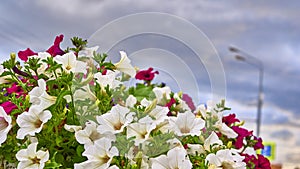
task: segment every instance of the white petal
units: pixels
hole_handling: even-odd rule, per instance
[[[26,160],[28,161],[23,161],[19,162],[18,167],[17,165],[17,169],[39,169],[37,165],[38,164],[34,164],[30,161],[32,160]]]
[[[49,160],[49,152],[47,151],[43,151],[39,150],[36,154],[37,158],[41,160],[39,161],[42,163],[44,163]]]
[[[126,107],[133,107],[137,102],[137,100],[133,95],[129,95],[127,99],[126,100],[126,105],[125,103]]]
[[[17,160],[20,161],[24,161],[28,160],[28,156],[27,151],[26,149],[22,149],[18,151],[16,155]]]
[[[27,135],[34,136],[37,131],[37,129],[35,128],[21,128],[17,131],[17,135],[16,138],[19,139],[25,139],[23,138]]]
[[[203,145],[197,144],[188,144],[188,151],[187,149],[188,153],[189,154],[196,155],[196,151],[198,155],[204,153],[205,153],[205,151],[203,147],[201,146]]]
[[[82,126],[71,125],[65,124],[64,126],[65,130],[72,132],[74,132],[78,131],[82,129]]]
[[[9,132],[12,127],[11,121],[12,123],[12,118],[6,114],[6,113],[3,107],[1,105],[0,107],[0,145],[6,141],[8,132]]]
[[[29,158],[30,156],[32,158],[36,156],[36,151],[38,143],[32,143],[29,145],[28,146],[26,150],[27,150],[27,154]]]
[[[159,104],[165,96],[167,98],[165,99],[170,99],[171,90],[170,87],[166,86],[162,88],[158,87],[156,87],[153,89],[153,93],[154,92],[158,102]]]
[[[186,158],[187,153],[185,149],[183,148],[176,147],[172,149],[167,153],[167,154],[169,162],[169,166],[172,168],[176,168],[176,167],[180,168],[184,168],[187,169],[192,168],[192,166],[191,162],[187,159]]]
[[[217,166],[221,166],[222,164],[222,163],[218,157],[214,154],[210,154],[206,156],[206,161],[210,162],[209,163],[209,164],[213,164]]]
[[[170,168],[168,163],[168,159],[166,155],[161,155],[161,156],[151,159],[152,164],[151,168],[156,169],[168,169]]]
[[[214,144],[222,145],[223,144],[222,142],[216,134],[215,132],[212,132],[210,136],[204,141],[204,146],[205,150],[211,151],[210,150],[210,146]]]
[[[86,74],[87,72],[86,68],[87,70],[87,63],[80,61],[76,61],[76,65],[74,66],[76,66],[74,70],[74,73],[82,73]]]
[[[115,64],[116,69],[131,76],[132,77],[134,77],[136,73],[135,69],[134,69],[130,63],[131,62],[127,56],[127,55],[124,51],[120,51],[121,59],[118,63]]]
[[[99,46],[94,46],[96,47],[84,48],[83,50],[79,51],[78,56],[79,57],[95,57],[93,56],[94,52],[96,52],[98,50]]]
[[[235,138],[239,135],[235,132],[234,131],[234,130],[229,127],[224,123],[223,124],[222,122],[221,127],[219,127],[220,132],[225,135],[229,138]]]

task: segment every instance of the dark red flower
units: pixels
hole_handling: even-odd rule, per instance
[[[265,157],[263,155],[259,154],[257,155],[258,157],[258,163],[256,167],[256,169],[271,169],[270,161]]]
[[[247,167],[252,168],[253,168],[258,165],[258,160],[254,155],[242,154],[241,155],[245,156],[244,160],[242,160],[246,163]]]
[[[254,139],[256,142],[253,148],[256,150],[259,149],[263,149],[264,147],[264,145],[262,143],[262,138],[257,138],[259,137],[254,136]]]
[[[13,103],[9,101],[5,101],[7,102],[2,103],[0,106],[2,106],[5,111],[8,115],[10,114],[12,110],[17,109],[17,106]]]
[[[173,98],[171,98],[169,102],[164,106],[169,108],[169,110],[170,110],[172,106],[174,104],[176,104],[176,100]],[[166,115],[171,116],[172,115],[171,111],[169,111],[168,114]]]
[[[188,94],[184,94],[183,93],[182,100],[184,100],[191,110],[194,111],[196,109],[192,99]]]
[[[60,48],[60,44],[63,40],[64,36],[62,35],[58,35],[60,36],[56,36],[54,43],[46,52],[47,52],[53,56],[53,57],[57,55],[62,55],[66,53],[61,49]]]
[[[6,88],[7,93],[10,94],[14,93],[18,96],[23,94],[23,90],[22,87],[16,85],[16,83],[12,84],[13,85],[9,88]]]
[[[251,136],[253,135],[253,131],[249,131],[245,129],[238,126],[233,126],[232,128],[238,135],[238,136],[235,142],[234,143],[236,149],[239,149],[243,147],[243,141],[245,137]]]
[[[229,114],[228,116],[224,116],[222,120],[227,126],[229,126],[234,123],[236,122],[240,122],[240,120],[236,118],[236,115],[234,114]]]
[[[103,73],[102,74],[102,75],[106,75],[107,71],[107,68],[106,70],[105,66],[100,67],[102,68],[98,68],[98,71]]]
[[[153,72],[152,73],[153,69],[151,66],[148,70],[144,70],[138,71],[138,72],[135,77],[136,79],[141,80],[149,81],[153,80],[153,79],[155,76],[155,74],[159,74],[159,72],[157,71]]]
[[[38,54],[34,52],[29,48],[27,48],[27,49],[23,51],[19,51],[18,54],[18,56],[21,60],[26,62],[27,61],[29,56],[37,55]]]

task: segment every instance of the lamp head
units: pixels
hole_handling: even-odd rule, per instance
[[[235,57],[237,60],[244,61],[246,60],[245,57],[244,57],[240,55],[235,55]]]
[[[228,47],[229,51],[237,53],[241,51],[237,48],[233,46],[230,46]]]

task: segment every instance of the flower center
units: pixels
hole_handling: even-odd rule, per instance
[[[123,124],[120,122],[118,122],[118,123],[114,125],[114,129],[116,130],[120,130]]]
[[[6,127],[7,129],[8,123],[3,117],[0,117],[0,131],[4,130]]]
[[[222,162],[222,165],[223,169],[234,169],[231,164],[232,163],[228,162],[224,161],[226,162]]]
[[[35,164],[40,164],[40,159],[39,159],[36,157],[32,158],[31,159],[32,163]]]
[[[104,162],[101,164],[107,163],[110,159],[110,158],[106,153],[105,156],[101,157],[100,161]]]
[[[98,132],[94,131],[93,131],[89,137],[91,140],[93,142],[101,138],[101,136]]]
[[[35,128],[40,128],[41,124],[42,126],[42,121],[41,120],[37,120],[34,124]]]
[[[69,65],[67,65],[66,68],[67,70],[71,70],[73,68]]]
[[[147,132],[146,131],[142,133],[141,134],[141,138],[144,139],[146,138]]]
[[[181,133],[189,133],[190,131],[191,130],[187,127],[182,128],[180,129]]]

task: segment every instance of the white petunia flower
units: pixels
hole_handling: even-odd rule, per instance
[[[109,167],[113,157],[118,155],[118,149],[115,147],[111,147],[111,140],[106,138],[102,138],[102,139],[96,141],[94,145],[90,146],[88,146],[85,150],[82,155],[87,157],[88,160],[84,162],[77,164],[74,165],[74,168],[77,169],[87,169],[91,168],[96,169],[105,169]]]
[[[33,136],[36,134],[34,133],[39,133],[42,129],[43,125],[50,119],[51,119],[52,115],[50,111],[41,109],[39,106],[31,106],[28,111],[29,112],[24,112],[18,116],[16,121],[20,128],[17,132],[17,138],[20,139],[25,139],[23,138],[27,135]]]
[[[175,93],[174,95],[174,99],[178,101],[180,103],[175,107],[177,107],[185,111],[191,111],[191,110],[187,103],[183,100],[182,101],[182,97],[181,99],[178,93]]]
[[[184,112],[186,113],[180,113],[176,116],[178,117],[172,118],[170,119],[171,125],[172,126],[171,129],[172,130],[179,136],[187,135],[198,136],[200,135],[201,131],[205,126],[205,122],[204,120],[200,118],[196,118],[194,114],[192,112],[188,111]]]
[[[164,120],[168,118],[167,113],[168,115],[169,109],[166,107],[159,106],[157,105],[149,114],[149,116],[155,119],[154,122],[155,124],[159,124],[163,122]]]
[[[9,81],[5,79],[9,79],[10,77],[10,75],[6,75],[8,76],[1,76],[0,79],[0,84],[8,83]],[[2,64],[0,64],[0,76],[5,70]]]
[[[54,59],[57,63],[62,64],[63,69],[68,73],[72,72],[75,73],[82,73],[86,74],[87,70],[86,71],[87,64],[84,62],[76,60],[76,57],[74,53],[72,51],[61,56],[59,55],[57,55]]]
[[[246,165],[243,161],[244,157],[240,156],[238,153],[233,150],[225,149],[221,149],[223,150],[220,150],[215,154],[212,153],[207,155],[205,160],[206,160],[211,167],[216,167],[214,168],[220,167],[224,168],[241,169],[246,169]]]
[[[191,154],[195,155],[196,153],[201,154],[206,152],[210,152],[211,148],[217,147],[218,146],[223,145],[223,143],[219,138],[215,132],[212,132],[209,137],[205,139],[204,144],[203,146],[199,144],[188,144],[189,150],[188,148],[188,153]]]
[[[127,55],[124,51],[120,51],[121,58],[119,62],[115,64],[114,64],[117,70],[118,70],[131,76],[132,77],[134,77],[136,73],[136,71],[132,65],[129,63],[131,62],[127,56]]]
[[[137,146],[141,143],[142,143],[148,139],[150,135],[151,131],[155,129],[155,125],[153,125],[150,123],[149,122],[149,118],[142,118],[144,119],[140,119],[146,123],[138,122],[140,123],[131,123],[131,124],[127,126],[127,138],[135,137],[134,142],[135,140],[135,145]]]
[[[224,123],[223,124],[222,117],[223,119],[223,114],[224,113],[220,112],[217,114],[218,120],[214,125],[214,127],[218,128],[221,133],[225,135],[229,138],[236,138],[238,135],[233,129],[229,127]]]
[[[223,143],[219,138],[215,132],[212,132],[209,137],[205,139],[204,144],[204,149],[208,151],[210,151],[210,148],[214,146],[224,145],[223,144]]]
[[[153,89],[153,93],[154,92],[158,103],[160,103],[164,100],[162,99],[170,99],[171,90],[170,87],[166,86],[164,87],[156,87]]]
[[[94,73],[94,78],[95,78],[97,83],[100,85],[102,90],[104,90],[104,88],[108,85],[110,89],[114,89],[120,85],[121,83],[120,81],[116,80],[117,72],[111,71],[112,70],[107,70],[107,72],[104,76],[101,72],[99,72],[95,74]]]
[[[206,119],[210,116],[217,116],[217,112],[213,109],[217,108],[214,103],[213,101],[207,101],[207,103],[205,104],[201,104],[198,106],[197,107],[195,111],[196,113],[200,113],[203,118]]]
[[[113,106],[111,110],[109,112],[102,115],[96,117],[99,124],[98,128],[96,129],[101,133],[110,132],[114,134],[119,133],[123,131],[125,127],[133,121],[133,113],[130,113],[130,111],[128,108],[118,105],[114,106]]]
[[[93,121],[88,121],[87,123],[86,121],[85,128],[83,130],[79,130],[75,132],[75,137],[77,141],[81,144],[85,144],[84,145],[85,148],[91,145],[94,145],[95,141],[96,141],[104,137],[111,138],[111,140],[113,136],[109,136],[105,134],[102,134],[99,132],[97,130],[98,125]]]
[[[137,100],[133,95],[129,95],[128,98],[127,98],[125,103],[126,107],[133,107],[137,102]]]
[[[80,130],[82,130],[82,126],[71,125],[65,124],[64,127],[64,129],[70,132],[76,132]]]
[[[204,104],[198,106],[195,112],[198,113],[200,112],[202,117],[205,119],[210,118],[214,118],[218,121],[214,124],[214,127],[218,128],[221,133],[225,135],[229,138],[236,138],[238,135],[234,130],[229,127],[224,123],[222,122],[223,114],[222,112],[216,112],[215,109],[217,110],[216,104],[212,101],[208,101],[206,105],[202,105]]]
[[[0,145],[6,141],[8,132],[9,132],[12,127],[12,118],[9,116],[7,114],[2,106],[0,106]]]
[[[151,159],[151,167],[154,169],[190,169],[192,168],[192,164],[188,158],[187,155],[186,151],[184,148],[176,147],[168,151],[167,155],[162,155],[158,157],[154,158]]]
[[[38,87],[34,87],[29,93],[30,99],[30,103],[31,103],[38,106],[42,109],[45,109],[54,104],[55,104],[56,100],[56,97],[54,96],[50,96],[46,91],[46,83],[44,79],[39,79],[38,82]]]
[[[43,150],[36,151],[38,143],[32,143],[25,149],[20,150],[16,155],[16,157],[19,162],[18,166],[16,167],[19,169],[40,169],[44,168],[45,164],[49,159],[49,152],[47,151],[41,151]]]
[[[98,50],[99,46],[93,46],[95,47],[85,48],[83,50],[79,51],[78,56],[79,57],[89,57],[93,58],[94,56],[94,52],[96,52]]]
[[[218,123],[215,125],[214,126],[218,128],[221,133],[225,135],[229,138],[236,138],[238,135],[233,129],[229,127],[224,123],[218,122],[220,123]]]
[[[89,85],[86,85],[84,86],[79,89],[78,89],[75,91],[73,96],[74,100],[82,100],[89,99],[91,101],[96,101],[97,99],[97,97],[95,95],[90,89]]]

